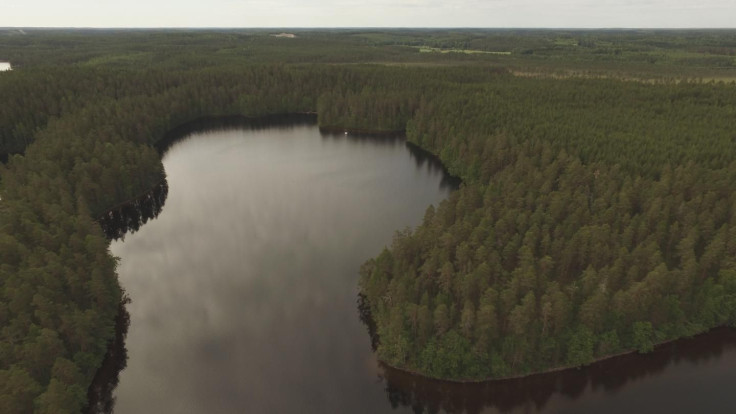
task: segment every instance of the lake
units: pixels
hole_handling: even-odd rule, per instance
[[[453,384],[428,380],[382,366],[375,360],[369,335],[358,308],[358,268],[390,243],[394,231],[419,224],[426,208],[446,198],[457,185],[434,159],[397,138],[322,133],[310,122],[296,121],[265,126],[244,126],[191,133],[174,142],[162,156],[168,181],[140,204],[142,214],[125,225],[134,232],[111,244],[112,253],[122,259],[118,269],[121,284],[132,301],[126,307],[131,319],[125,342],[128,360],[118,364],[119,383],[113,392],[116,413],[170,412],[181,413],[223,413],[542,412],[607,412],[664,410],[671,412],[725,412],[736,405],[736,333],[728,329],[658,348],[655,353],[614,359],[588,368],[507,381],[478,384]]]
[[[129,358],[116,392],[116,413],[166,412],[189,413],[216,412],[335,412],[380,411],[388,404],[382,385],[377,382],[378,367],[371,350],[368,332],[359,319],[357,304],[359,266],[389,243],[395,230],[419,224],[427,206],[445,199],[453,187],[438,165],[409,150],[401,138],[322,135],[315,125],[299,124],[270,128],[223,130],[191,135],[173,144],[163,158],[168,184],[166,204],[158,218],[111,245],[112,253],[122,259],[119,269],[120,283],[133,301],[128,307],[131,321],[126,343]],[[372,394],[372,404],[366,405],[365,397]]]

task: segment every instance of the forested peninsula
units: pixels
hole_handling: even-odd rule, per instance
[[[461,380],[501,378],[590,363],[595,359],[632,350],[648,352],[655,344],[736,322],[736,84],[717,80],[731,73],[736,36],[730,32],[650,35],[631,34],[547,32],[521,33],[388,32],[299,33],[296,39],[276,39],[263,32],[39,32],[27,34],[0,31],[0,58],[12,61],[14,70],[0,73],[0,152],[9,158],[0,170],[0,412],[77,413],[87,405],[87,390],[114,334],[114,319],[124,295],[115,275],[116,262],[96,218],[160,184],[166,178],[155,145],[177,126],[205,117],[316,113],[321,127],[405,133],[408,141],[437,155],[463,186],[439,206],[429,206],[420,227],[398,231],[391,246],[362,266],[360,284],[378,331],[378,357],[391,365],[433,377]],[[418,46],[459,49],[455,52],[437,54],[419,51]],[[509,51],[509,55],[463,53],[467,49]],[[680,61],[683,51],[696,55]],[[711,80],[694,80],[705,72]],[[578,42],[569,48],[560,39]]]

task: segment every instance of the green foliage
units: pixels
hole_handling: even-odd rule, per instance
[[[20,367],[14,366],[7,369],[0,370],[0,411],[8,413],[26,413],[33,412],[34,399],[43,389],[39,383],[33,379],[29,373]]]
[[[86,404],[86,391],[78,384],[68,386],[55,379],[52,379],[46,391],[38,397],[36,405],[35,413],[44,414],[67,413],[79,413]]]
[[[390,251],[393,267],[385,273],[362,274],[364,286],[372,278],[380,278],[382,288],[368,295],[378,327],[385,323],[392,307],[417,305],[426,293],[435,328],[433,334],[416,339],[403,367],[422,371],[432,366],[423,353],[430,342],[435,347],[448,332],[456,332],[470,342],[470,352],[506,361],[489,370],[492,376],[518,375],[565,365],[583,365],[601,357],[625,351],[647,352],[660,341],[686,336],[733,322],[734,299],[731,272],[735,270],[736,211],[733,184],[736,174],[736,149],[733,145],[735,98],[733,85],[693,82],[638,83],[604,79],[526,79],[497,73],[477,75],[476,82],[455,81],[453,90],[437,89],[430,100],[421,96],[407,127],[408,140],[439,155],[450,171],[464,180],[464,186],[426,216],[424,222],[412,233],[398,234]],[[395,286],[421,286],[398,302],[386,303],[383,298],[394,297]],[[477,378],[469,370],[451,375],[454,379]]]
[[[443,335],[436,340],[429,341],[419,355],[419,364],[423,372],[431,376],[441,378],[451,378],[456,377],[470,373],[477,375],[485,374],[488,364],[482,356],[475,355],[472,351],[470,342],[455,331],[453,330]]]
[[[174,127],[205,117],[316,113],[321,127],[382,132],[405,131],[409,141],[439,156],[451,172],[464,180],[463,187],[438,206],[428,208],[422,226],[398,233],[391,247],[362,266],[360,288],[369,301],[380,337],[379,357],[395,365],[441,377],[465,379],[519,375],[568,364],[582,365],[602,356],[635,348],[645,353],[657,342],[736,322],[736,190],[736,148],[733,143],[736,96],[733,84],[675,81],[672,77],[723,76],[734,47],[732,32],[617,32],[348,30],[335,34],[300,30],[295,39],[272,38],[267,31],[131,32],[29,31],[29,36],[0,36],[0,55],[12,62],[15,70],[0,74],[0,96],[13,105],[0,105],[0,155],[13,154],[0,173],[0,412],[79,412],[88,386],[104,354],[122,294],[106,241],[93,218],[152,189],[165,175],[155,148]],[[419,53],[418,47],[511,53]],[[654,82],[625,82],[615,77],[658,79]],[[703,62],[722,67],[701,70]]]
[[[724,287],[725,295],[723,304],[725,313],[727,316],[729,325],[736,328],[736,271],[728,269],[720,270],[719,277],[719,283]]]
[[[572,366],[581,366],[586,365],[593,361],[595,341],[595,337],[589,329],[582,327],[573,332],[567,344],[567,354],[566,363]]]
[[[655,342],[655,337],[654,330],[650,322],[643,322],[635,322],[632,327],[633,335],[633,344],[636,350],[640,353],[647,353],[653,351]]]

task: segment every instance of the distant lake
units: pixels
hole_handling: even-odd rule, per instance
[[[12,69],[11,66],[12,65],[8,62],[0,62],[0,72],[4,71],[8,71]]]
[[[399,138],[375,138],[352,135],[323,135],[313,124],[297,122],[261,128],[240,128],[193,133],[174,143],[163,156],[169,186],[158,190],[146,210],[165,204],[158,217],[110,246],[113,254],[121,258],[119,280],[132,301],[127,307],[130,323],[126,344],[128,359],[115,392],[115,413],[315,413],[456,412],[479,413],[510,412],[730,412],[736,405],[736,332],[726,329],[658,349],[654,354],[627,356],[582,369],[518,380],[477,384],[450,384],[417,377],[382,366],[375,359],[366,327],[361,322],[358,307],[358,268],[391,242],[393,231],[419,224],[427,207],[446,198],[455,187],[437,163]]]

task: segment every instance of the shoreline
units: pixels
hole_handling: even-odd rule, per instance
[[[265,128],[287,123],[299,124],[309,120],[314,121],[321,133],[339,134],[344,133],[382,137],[406,137],[405,130],[374,130],[354,129],[335,126],[320,126],[316,120],[317,112],[312,111],[283,114],[272,114],[252,117],[241,115],[207,116],[185,122],[172,128],[165,133],[150,146],[157,149],[162,159],[167,149],[177,141],[192,133],[202,130],[235,127]],[[120,202],[106,209],[103,213],[94,215],[95,219],[98,222],[110,214],[142,199],[148,195],[159,186],[166,183],[167,179],[164,171],[164,177],[147,189],[132,197]],[[410,143],[414,148],[422,150],[439,161],[438,157],[415,144]]]
[[[311,118],[318,114],[315,112],[300,112],[288,114],[274,114],[255,117],[236,115],[206,117],[187,122],[173,128],[165,133],[153,146],[158,147],[163,142],[167,148],[187,135],[181,132],[195,132],[203,127],[211,127],[215,128],[245,126],[260,128],[278,125],[290,119],[296,123],[303,122],[305,116]],[[636,349],[633,349],[595,358],[585,365],[576,366],[566,365],[545,370],[496,378],[492,377],[475,379],[455,379],[432,376],[409,368],[399,367],[377,358],[380,365],[388,368],[415,376],[441,382],[460,384],[480,384],[515,380],[572,370],[576,370],[609,360],[638,353]],[[381,137],[402,137],[406,138],[405,131],[392,130],[388,131],[355,129],[333,126],[323,126],[317,125],[321,133],[337,134],[348,133]],[[117,204],[107,210],[95,219],[99,223],[109,215],[148,196],[159,186],[167,182],[165,175],[162,179],[148,189],[135,196]],[[642,355],[650,354],[665,345],[706,334],[716,329],[723,328],[735,329],[725,325],[711,328],[693,335],[675,338],[655,343],[653,351]],[[439,157],[420,146],[407,140],[407,144],[415,149],[420,150],[436,160],[446,169]],[[163,158],[163,152],[159,153]],[[445,171],[449,175],[453,177],[449,172]]]
[[[567,365],[540,371],[523,374],[494,378],[468,379],[455,379],[438,377],[425,374],[415,370],[395,366],[377,357],[377,359],[382,368],[387,368],[407,374],[438,382],[457,384],[489,384],[491,383],[525,379],[568,371],[577,370],[607,361],[626,356],[639,355],[649,355],[666,345],[670,345],[679,341],[691,339],[708,334],[716,330],[723,329],[727,329],[736,330],[736,328],[725,325],[717,326],[691,336],[685,336],[655,343],[653,351],[646,353],[640,353],[634,349],[596,358],[584,365],[576,366]]]
[[[306,123],[319,129],[320,133],[333,134],[340,138],[355,139],[366,138],[370,136],[380,138],[405,138],[405,131],[372,131],[331,127],[323,128],[317,123],[316,112],[302,112],[298,113],[265,115],[257,117],[248,117],[236,115],[204,117],[183,123],[170,129],[149,145],[158,151],[159,161],[163,161],[166,150],[193,133],[203,130],[243,127],[249,129],[271,128],[286,125],[301,125]],[[125,346],[125,333],[130,322],[126,306],[131,300],[125,292],[125,288],[118,279],[117,283],[122,294],[118,312],[111,322],[115,335],[108,340],[107,350],[100,364],[96,369],[94,378],[87,389],[88,401],[88,409],[93,409],[101,403],[109,401],[117,385],[118,373],[113,372],[116,366],[124,368],[127,357]],[[159,187],[168,185],[167,178],[164,170],[164,177],[145,190],[139,191],[136,195],[119,202],[93,217],[99,226],[104,230],[103,224],[106,219],[131,206],[135,206],[150,197]],[[115,238],[107,237],[108,243],[107,251],[110,252],[110,244]],[[122,234],[130,234],[130,230],[126,228]],[[343,135],[344,130],[354,136]],[[413,145],[413,148],[425,151],[420,147]],[[122,354],[124,360],[119,360]],[[428,156],[435,156],[427,152]]]
[[[158,187],[167,183],[166,177],[164,177],[148,189],[124,201],[120,202],[113,206],[107,209],[101,214],[96,216],[95,220],[98,222],[113,213],[140,200],[149,195]]]
[[[374,130],[366,129],[350,128],[335,126],[326,126],[318,125],[320,131],[321,133],[342,134],[340,133],[366,135],[386,137],[406,137],[406,130]]]

